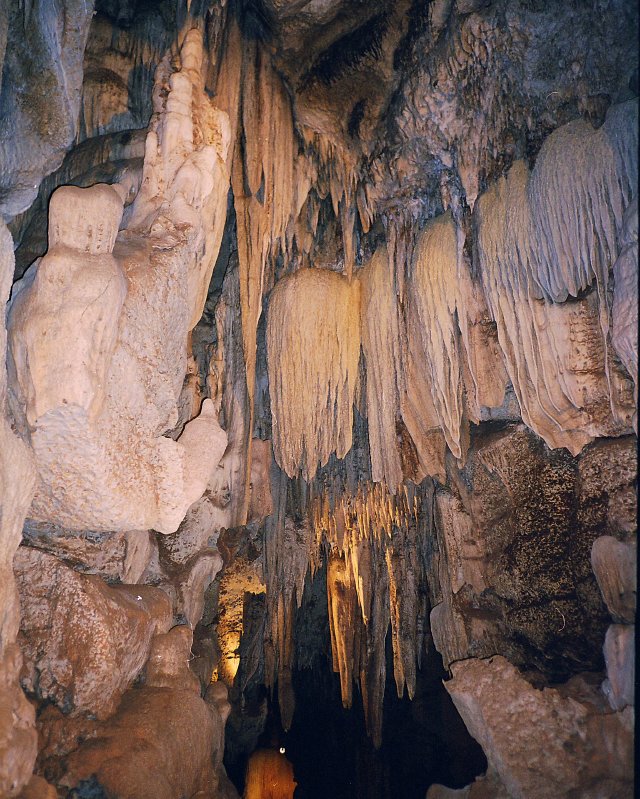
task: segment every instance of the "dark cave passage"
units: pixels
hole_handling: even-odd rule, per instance
[[[418,674],[414,699],[398,699],[391,670],[388,674],[385,696],[381,747],[376,750],[367,734],[360,690],[355,690],[352,709],[344,709],[341,702],[339,677],[331,671],[329,662],[322,668],[296,670],[293,676],[296,704],[292,727],[287,733],[281,729],[276,695],[270,703],[264,732],[258,742],[258,748],[286,749],[283,755],[292,763],[296,783],[294,799],[423,799],[429,786],[437,783],[460,789],[486,770],[487,762],[480,746],[471,738],[441,682],[446,677],[439,654],[432,652]],[[233,762],[225,759],[228,774],[241,794],[244,788],[248,755]]]

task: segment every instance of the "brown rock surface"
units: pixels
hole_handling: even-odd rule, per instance
[[[37,719],[38,741],[38,757],[36,763],[36,773],[43,775],[52,783],[56,783],[64,772],[63,760],[67,755],[75,750],[86,740],[95,736],[100,725],[99,721],[86,715],[72,717],[64,714],[55,706],[50,704],[41,709]]]
[[[453,679],[444,683],[470,733],[483,747],[491,768],[495,771],[512,799],[543,799],[578,796],[589,799],[606,796],[624,799],[633,795],[633,724],[631,712],[607,713],[597,712],[594,704],[550,688],[539,690],[530,685],[507,660],[500,656],[485,660],[471,660],[452,665]]]
[[[183,565],[202,550],[215,545],[220,531],[217,522],[216,510],[209,498],[205,496],[194,503],[188,510],[184,519],[175,533],[158,538],[158,543],[162,558],[173,564]]]
[[[15,643],[5,647],[3,655],[0,659],[0,797],[14,797],[28,781],[33,769],[37,751],[37,737],[35,727],[35,710],[27,700],[19,685],[18,678],[23,656]]]
[[[200,693],[200,682],[196,676],[189,668],[189,664],[192,657],[191,649],[193,640],[193,634],[189,626],[181,625],[173,628],[167,633],[154,636],[151,645],[151,649],[145,669],[145,683],[146,687],[163,688],[172,688]]]
[[[67,759],[68,769],[60,783],[68,787],[77,786],[92,779],[108,793],[122,799],[172,799],[197,796],[214,797],[219,780],[211,762],[221,739],[223,723],[217,713],[194,692],[169,688],[141,688],[131,690],[125,695],[116,715],[103,725],[94,739],[86,742]]]
[[[152,554],[152,543],[150,531],[105,532],[64,530],[52,524],[42,523],[27,519],[23,531],[23,543],[54,555],[77,571],[92,574],[98,574],[104,579],[110,582],[136,583],[142,575]]]
[[[54,786],[41,777],[34,775],[20,794],[19,799],[58,799],[58,794]]]
[[[429,571],[434,639],[446,663],[467,658],[502,654],[516,664],[534,666],[558,682],[577,670],[602,669],[600,653],[608,619],[590,564],[591,547],[607,516],[606,495],[587,513],[586,486],[580,474],[588,470],[564,450],[552,450],[522,425],[510,425],[475,438],[465,467],[461,469],[450,459],[447,468],[450,483],[436,492],[436,546]],[[626,439],[597,449],[599,463],[608,465],[608,458],[626,462],[630,448]],[[609,493],[627,485],[630,470],[610,469]],[[591,492],[596,491],[595,479],[590,478]],[[591,447],[583,457],[593,458]]]
[[[511,799],[511,798],[493,770],[489,769],[486,774],[478,778],[472,783],[460,789],[454,789],[438,784],[431,786],[427,792],[426,799]]]
[[[215,550],[206,550],[191,559],[175,578],[175,585],[177,586],[176,615],[184,618],[193,630],[202,617],[204,609],[205,592],[221,570],[223,564],[221,555]]]
[[[604,682],[602,688],[613,710],[621,710],[628,705],[633,706],[634,702],[635,682],[635,625],[610,625],[605,638],[604,653],[607,671],[607,678]]]
[[[153,634],[166,631],[173,621],[169,599],[158,589],[147,586],[107,586],[98,576],[80,575],[47,553],[22,547],[15,556],[15,569],[21,597],[21,642],[25,656],[23,684],[42,700],[50,700],[66,712],[76,714],[86,710],[104,719],[113,713],[121,696],[146,662]]]

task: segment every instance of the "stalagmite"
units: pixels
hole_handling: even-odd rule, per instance
[[[263,296],[273,286],[275,261],[279,254],[289,252],[293,235],[293,225],[306,199],[310,183],[301,176],[307,165],[297,157],[298,147],[295,134],[290,100],[281,79],[272,66],[270,55],[257,40],[242,42],[236,24],[231,24],[227,40],[227,58],[219,80],[219,93],[222,107],[226,108],[232,120],[231,128],[235,136],[232,142],[232,183],[237,224],[242,334],[249,406],[249,430],[253,427],[257,332],[258,323],[262,312]],[[245,488],[241,514],[245,522],[248,511],[248,492]],[[246,467],[251,468],[251,445],[249,440]]]
[[[296,786],[292,766],[283,753],[274,748],[257,750],[251,756],[247,769],[244,799],[289,799],[293,797]]]
[[[271,294],[267,328],[267,351],[273,422],[273,448],[276,461],[290,477],[301,473],[309,481],[319,465],[324,465],[333,451],[340,459],[351,449],[352,439],[353,405],[356,387],[360,341],[360,299],[358,282],[350,284],[345,278],[334,272],[316,269],[302,269],[280,280]]]

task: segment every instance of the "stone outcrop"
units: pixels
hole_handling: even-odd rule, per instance
[[[78,131],[78,114],[81,102],[84,53],[95,3],[82,0],[67,0],[59,6],[22,4],[10,0],[0,13],[0,68],[3,77],[0,99],[0,214],[6,220],[27,208],[36,196],[40,181],[59,166],[66,152],[72,145]]]
[[[611,625],[607,631],[604,646],[604,652],[607,674],[607,678],[603,684],[603,691],[609,700],[611,707],[615,710],[621,710],[628,706],[634,707],[635,675],[635,625]]]
[[[192,690],[151,687],[131,690],[124,696],[117,713],[103,725],[96,735],[67,758],[67,771],[60,783],[73,788],[82,796],[81,788],[105,791],[122,799],[141,799],[153,795],[161,799],[173,799],[177,796],[215,796],[221,780],[229,792],[229,786],[213,767],[212,758],[215,743],[220,740],[222,721],[216,710]],[[238,794],[227,792],[228,797]]]
[[[594,541],[591,552],[591,564],[606,605],[614,621],[630,624],[634,624],[636,609],[636,572],[637,550],[635,542],[624,542],[610,536],[602,536]]]
[[[79,572],[99,575],[109,583],[120,582],[133,584],[138,582],[144,573],[153,555],[154,547],[153,534],[149,531],[100,532],[88,530],[81,531],[66,530],[50,523],[39,523],[28,519],[23,528],[23,543],[27,546],[49,553]]]
[[[33,775],[20,795],[18,799],[58,799],[58,794],[55,787],[39,776]]]
[[[483,747],[492,770],[499,778],[509,797],[516,799],[542,799],[549,796],[568,797],[575,795],[586,797],[610,796],[629,797],[633,796],[633,715],[631,709],[614,714],[603,706],[603,698],[596,693],[573,694],[570,685],[563,690],[550,688],[540,690],[532,687],[505,658],[495,657],[488,660],[470,660],[452,666],[453,678],[445,685],[471,734]]]
[[[19,603],[13,571],[13,556],[20,542],[22,525],[33,495],[35,484],[35,472],[32,454],[13,432],[7,417],[7,374],[5,366],[6,340],[5,315],[0,312],[0,439],[0,688],[2,697],[0,701],[0,791],[14,797],[28,780],[36,754],[35,745],[34,713],[20,690],[18,678],[22,656],[15,642],[19,624]],[[14,262],[11,238],[4,223],[0,221],[0,310],[4,308],[9,295]]]
[[[449,466],[449,486],[436,492],[437,534],[429,572],[432,599],[431,626],[436,647],[442,654],[446,666],[457,660],[501,654],[519,665],[530,664],[556,680],[568,677],[565,657],[575,664],[570,668],[601,669],[600,653],[608,618],[591,570],[590,550],[614,501],[616,487],[622,493],[627,480],[623,469],[611,481],[611,494],[600,509],[589,498],[590,486],[584,477],[593,458],[617,458],[621,465],[631,456],[636,444],[631,438],[606,443],[599,455],[588,448],[576,463],[564,450],[550,450],[520,424],[496,432],[475,446],[463,471]],[[612,533],[631,523],[635,507],[631,504],[611,522]],[[594,528],[595,513],[600,520]]]
[[[37,736],[35,728],[35,711],[20,689],[18,680],[23,656],[17,643],[9,643],[3,647],[0,664],[0,791],[3,796],[14,797],[20,793],[20,789],[29,782],[33,769],[37,753]]]
[[[172,624],[173,614],[169,600],[163,592],[150,586],[108,586],[97,576],[83,575],[64,565],[51,555],[22,547],[15,556],[15,567],[21,598],[21,644],[25,657],[23,685],[41,701],[46,700],[54,703],[66,713],[77,714],[88,711],[103,720],[114,712],[123,693],[131,684],[146,662],[154,634],[166,632]]]

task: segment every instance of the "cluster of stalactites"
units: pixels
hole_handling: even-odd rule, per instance
[[[290,96],[265,47],[256,39],[243,38],[236,23],[230,22],[216,88],[216,103],[231,116],[232,180],[237,229],[243,346],[251,417],[249,427],[253,425],[257,333],[264,297],[274,284],[276,264],[281,257],[286,264],[309,265],[315,245],[321,202],[330,195],[335,216],[341,223],[344,257],[343,270],[350,280],[355,261],[354,232],[357,211],[363,229],[368,230],[371,221],[370,198],[359,182],[355,163],[318,135],[303,143],[296,131]],[[246,462],[250,469],[250,452]]]
[[[367,729],[376,747],[381,744],[382,710],[386,678],[386,636],[391,629],[394,674],[398,696],[403,697],[405,686],[410,699],[414,695],[417,669],[420,665],[427,619],[426,592],[420,590],[425,581],[425,546],[427,535],[421,514],[431,483],[424,488],[406,487],[392,496],[383,484],[362,483],[354,493],[348,492],[340,479],[304,484],[304,521],[294,522],[287,514],[287,486],[293,484],[280,472],[274,515],[266,522],[263,559],[267,601],[267,621],[265,635],[265,678],[268,686],[277,686],[283,728],[290,728],[295,702],[291,680],[295,654],[294,628],[296,609],[301,606],[305,581],[313,579],[317,569],[326,560],[326,585],[333,668],[339,674],[344,707],[351,707],[354,683],[358,685],[362,694]]]
[[[373,482],[384,482],[393,493],[405,478],[419,482],[427,475],[443,477],[446,448],[461,462],[465,461],[469,422],[480,422],[503,404],[509,381],[513,387],[523,421],[552,447],[567,447],[574,455],[597,436],[621,434],[629,430],[635,415],[631,384],[611,355],[609,277],[623,244],[623,221],[637,183],[637,104],[631,102],[612,108],[604,125],[596,131],[582,120],[568,124],[547,138],[532,172],[520,161],[479,198],[474,219],[477,259],[473,266],[464,252],[462,236],[450,212],[430,221],[414,240],[409,264],[397,262],[398,243],[379,249],[354,280],[361,284],[360,331],[356,330],[352,299],[347,318],[339,320],[337,295],[325,290],[323,300],[333,306],[327,326],[327,311],[317,312],[318,298],[308,295],[323,278],[308,278],[309,293],[275,287],[276,310],[268,338],[269,372],[280,384],[272,384],[275,457],[290,477],[302,470],[307,480],[332,451],[345,452],[336,434],[337,425],[349,425],[351,406],[337,405],[329,387],[339,380],[346,333],[361,341],[366,369],[366,401]],[[283,394],[282,374],[305,376]],[[311,400],[303,389],[319,388],[319,396]],[[289,322],[282,325],[285,304]],[[629,361],[626,344],[621,360]],[[328,336],[330,346],[318,346]],[[298,324],[305,332],[296,338]]]
[[[361,342],[366,370],[365,402],[373,483],[350,489],[323,481],[308,503],[308,523],[295,527],[281,519],[275,524],[267,585],[274,586],[271,639],[278,642],[278,662],[272,676],[290,687],[294,611],[302,596],[302,586],[327,551],[327,595],[334,668],[339,672],[344,704],[350,705],[354,681],[360,684],[370,734],[379,743],[386,667],[384,641],[391,625],[397,691],[412,694],[422,645],[426,608],[420,605],[424,542],[418,534],[419,501],[402,480],[444,475],[445,448],[464,460],[469,421],[479,422],[504,403],[507,384],[511,382],[523,421],[553,447],[565,446],[575,453],[595,437],[628,431],[634,410],[630,382],[611,355],[612,345],[625,348],[620,357],[626,364],[632,343],[624,328],[610,337],[610,271],[615,275],[613,307],[623,307],[618,273],[628,275],[636,233],[631,230],[637,169],[637,123],[635,102],[614,108],[599,131],[579,121],[559,130],[546,141],[532,172],[520,161],[478,200],[474,217],[476,264],[469,263],[451,213],[438,217],[412,238],[409,263],[397,263],[402,241],[380,248],[352,282],[329,270],[303,269],[279,282],[270,297],[267,343],[275,458],[290,478],[301,472],[309,481],[333,451],[342,458],[350,447],[354,400],[358,392],[358,353]],[[285,707],[292,713],[292,693],[285,691]],[[570,169],[562,168],[564,154],[570,159]]]
[[[327,578],[327,593],[333,664],[334,669],[340,676],[342,699],[345,707],[351,706],[353,683],[358,682],[362,694],[367,729],[376,746],[381,744],[382,706],[386,677],[385,640],[390,627],[391,633],[394,675],[398,696],[403,697],[405,686],[410,699],[415,694],[416,668],[420,665],[427,614],[426,593],[419,591],[425,580],[424,561],[425,531],[419,520],[423,498],[421,491],[407,487],[393,495],[381,484],[360,485],[355,495],[344,493],[334,498],[330,486],[310,502],[310,517],[316,546],[328,549]]]
[[[265,665],[264,663],[265,683],[272,690],[277,683],[281,722],[284,730],[288,730],[292,723],[295,701],[292,683],[292,672],[294,665],[294,629],[295,613],[302,603],[305,581],[309,572],[309,564],[317,561],[318,555],[308,524],[295,522],[287,512],[287,490],[289,482],[285,473],[274,468],[275,478],[272,483],[274,509],[271,516],[266,519],[264,527],[263,570],[266,589],[266,620],[264,642]]]
[[[420,664],[427,609],[423,599],[425,530],[420,523],[424,490],[407,486],[392,496],[383,484],[368,483],[359,486],[354,495],[345,492],[334,495],[329,485],[310,504],[310,516],[317,548],[327,546],[330,553],[327,574],[327,594],[334,671],[339,672],[343,704],[350,706],[354,679],[360,684],[368,730],[374,741],[379,745],[382,720],[382,701],[386,676],[385,639],[390,625],[393,656],[393,668],[398,696],[402,697],[406,686],[409,697],[413,698],[416,681],[416,666]]]
[[[519,402],[523,421],[553,447],[566,446],[574,455],[596,436],[619,434],[629,428],[634,411],[628,383],[614,364],[610,347],[610,318],[608,290],[610,274],[618,255],[625,211],[631,203],[637,182],[637,103],[629,102],[611,109],[603,126],[597,130],[580,120],[558,129],[545,141],[532,172],[520,161],[481,197],[478,204],[478,265],[488,306],[495,322],[505,365]],[[577,302],[563,302],[586,291]]]
[[[301,269],[279,281],[271,294],[267,324],[267,348],[270,395],[273,418],[272,436],[274,456],[282,469],[293,478],[300,470],[307,481],[315,475],[317,467],[325,464],[334,451],[339,458],[343,458],[352,446],[353,406],[358,376],[358,364],[360,347],[359,284],[328,270]]]

